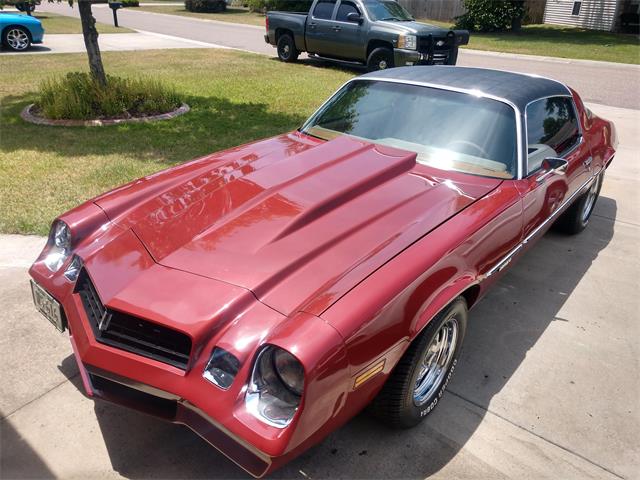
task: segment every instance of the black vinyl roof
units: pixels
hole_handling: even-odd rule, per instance
[[[514,104],[523,112],[527,104],[532,101],[543,97],[559,95],[571,95],[570,90],[563,83],[550,79],[526,74],[479,68],[451,66],[409,66],[373,72],[357,77],[362,79],[376,78],[412,82],[421,82],[452,87],[462,89],[477,90],[486,94],[506,99]]]

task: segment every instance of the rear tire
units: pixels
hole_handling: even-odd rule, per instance
[[[7,48],[13,51],[25,51],[31,46],[31,37],[29,31],[23,27],[14,25],[12,26],[6,27],[2,34],[2,44]]]
[[[278,57],[281,61],[289,63],[296,61],[298,57],[300,52],[296,48],[295,43],[291,35],[287,34],[282,34],[279,38],[277,44],[277,49]]]
[[[367,61],[367,68],[369,72],[375,71],[382,70],[394,67],[394,59],[393,52],[388,48],[380,47],[374,49],[369,55]]]
[[[596,178],[588,190],[577,199],[558,219],[554,225],[554,229],[572,235],[579,233],[585,229],[594,210],[602,185],[604,177],[604,170]]]
[[[395,428],[410,428],[420,423],[430,414],[440,401],[457,364],[466,330],[468,314],[466,301],[462,297],[458,297],[429,323],[421,333],[416,337],[390,375],[382,389],[369,407],[369,412],[385,423]]]

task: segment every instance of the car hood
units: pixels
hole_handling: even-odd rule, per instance
[[[414,153],[373,144],[344,136],[327,142],[294,133],[219,153],[137,181],[94,200],[114,222],[132,229],[158,264],[250,289],[259,300],[285,315],[301,310],[318,315],[363,279],[405,248],[499,185],[500,180],[447,173],[416,164]]]
[[[406,34],[411,34],[420,36],[433,35],[437,37],[444,37],[449,31],[440,27],[415,21],[379,21],[378,23]]]

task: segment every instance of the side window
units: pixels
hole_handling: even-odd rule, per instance
[[[527,174],[539,169],[545,157],[559,157],[579,141],[580,134],[573,101],[568,97],[550,97],[533,102],[526,108],[528,148],[527,165]]]
[[[336,16],[336,20],[339,21],[347,22],[347,15],[350,13],[356,13],[360,15],[360,13],[354,3],[347,1],[342,1],[339,6],[337,12]]]
[[[316,5],[313,11],[312,16],[318,19],[331,19],[334,7],[336,3],[336,0],[320,0]]]

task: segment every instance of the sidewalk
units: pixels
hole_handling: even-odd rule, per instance
[[[206,48],[230,48],[221,45],[156,33],[143,31],[135,33],[99,34],[99,43],[101,51],[121,51],[167,49]],[[34,45],[27,52],[11,52],[3,50],[0,55],[50,54],[57,53],[85,53],[86,49],[82,34],[51,34],[45,36],[45,43],[41,45]]]

